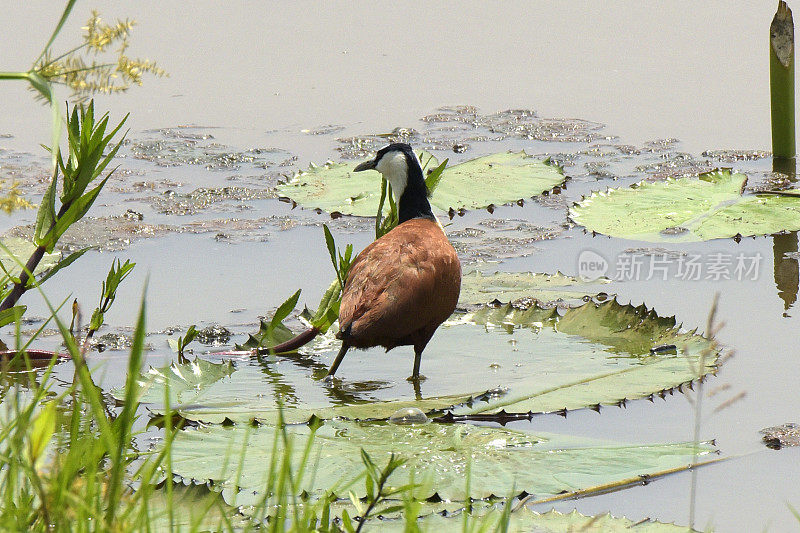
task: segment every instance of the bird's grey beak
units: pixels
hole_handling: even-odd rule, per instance
[[[376,161],[374,160],[371,160],[364,162],[355,167],[353,171],[358,172],[371,169],[375,169],[376,165]]]

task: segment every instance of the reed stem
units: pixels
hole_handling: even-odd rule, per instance
[[[792,160],[796,154],[795,123],[794,70],[794,29],[792,13],[785,1],[779,0],[777,11],[770,26],[770,77],[772,144],[773,157],[777,159]],[[788,166],[783,164],[783,169]],[[793,164],[790,170],[794,170]]]

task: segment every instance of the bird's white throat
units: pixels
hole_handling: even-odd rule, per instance
[[[399,151],[389,153],[383,156],[378,162],[375,168],[384,176],[390,184],[396,200],[399,202],[407,185],[408,179],[408,163],[404,153]],[[416,154],[413,155],[416,159]]]

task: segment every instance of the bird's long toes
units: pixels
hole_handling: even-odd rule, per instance
[[[407,378],[407,381],[412,382],[421,382],[427,380],[426,376],[422,375],[418,375],[416,376],[412,375]]]

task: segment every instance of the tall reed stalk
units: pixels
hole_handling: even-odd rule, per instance
[[[792,13],[785,1],[780,0],[777,10],[770,27],[770,75],[772,146],[775,170],[792,175],[795,174],[796,141],[795,137],[794,56],[794,29]]]

